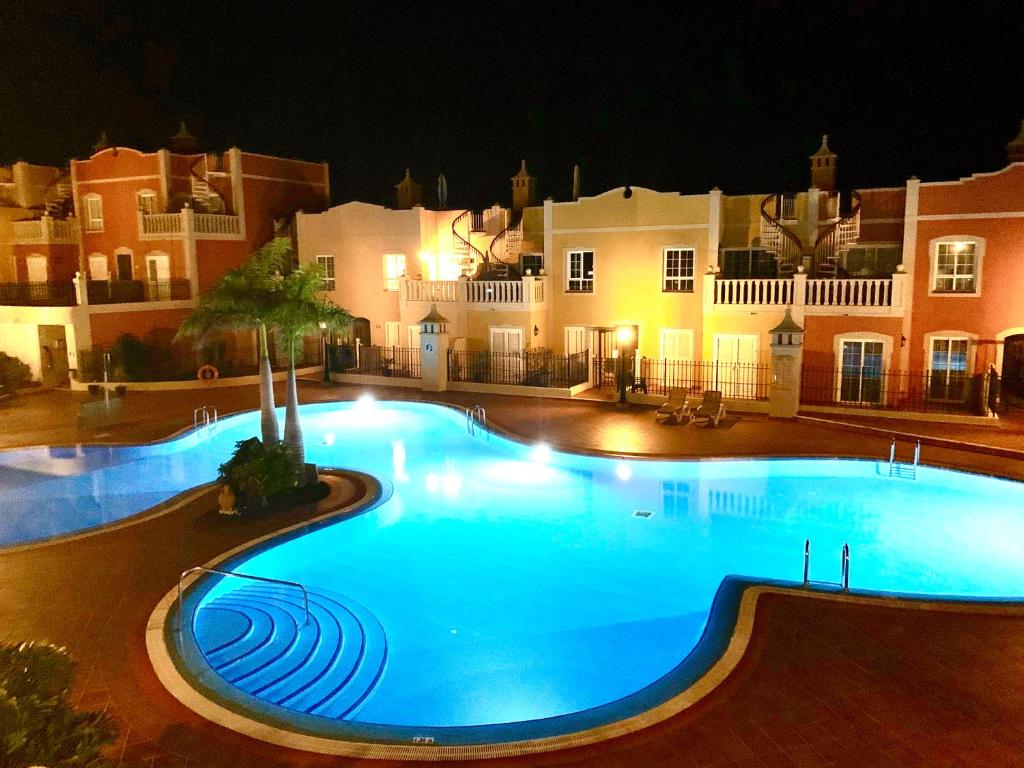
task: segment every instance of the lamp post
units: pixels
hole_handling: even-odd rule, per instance
[[[328,349],[327,336],[327,322],[320,322],[319,326],[321,330],[322,346],[322,356],[323,384],[330,384],[329,371]]]
[[[621,326],[616,331],[619,353],[619,398],[618,403],[620,407],[627,405],[628,403],[626,395],[626,349],[632,343],[633,337],[633,329],[629,326]]]

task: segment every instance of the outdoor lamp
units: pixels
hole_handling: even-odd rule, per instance
[[[323,383],[327,385],[330,381],[329,376],[328,346],[327,341],[327,323],[324,321],[320,321],[319,325],[322,335],[322,357]]]

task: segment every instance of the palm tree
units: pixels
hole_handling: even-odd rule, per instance
[[[304,448],[300,422],[298,416],[298,402],[295,369],[295,363],[305,337],[312,333],[340,330],[350,324],[351,316],[347,311],[317,294],[325,288],[322,268],[317,263],[303,263],[291,269],[280,282],[278,300],[267,321],[280,331],[288,360],[284,442],[292,451],[300,467],[305,464]]]
[[[257,331],[260,379],[259,383],[262,443],[269,447],[279,441],[279,429],[275,407],[272,374],[269,357],[267,335],[268,319],[280,300],[281,266],[292,254],[288,239],[275,239],[252,254],[243,265],[226,273],[214,286],[201,296],[198,307],[184,319],[176,337],[196,335],[196,345],[201,347],[213,332],[245,330]]]
[[[317,263],[303,263],[291,269],[280,282],[278,300],[267,320],[280,331],[288,359],[284,443],[291,449],[300,467],[305,463],[304,448],[300,422],[298,416],[298,401],[295,368],[295,363],[305,337],[310,334],[327,330],[336,331],[349,325],[351,317],[347,311],[318,295],[324,288],[323,270]],[[290,248],[287,255],[291,264]]]

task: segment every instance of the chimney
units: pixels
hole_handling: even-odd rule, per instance
[[[1019,162],[1024,162],[1024,120],[1022,120],[1020,130],[1017,136],[1013,140],[1006,144],[1006,152],[1008,164]]]
[[[821,147],[811,156],[811,186],[826,192],[834,191],[836,186],[836,169],[837,157],[829,148],[827,142],[828,136],[823,134]]]
[[[194,154],[198,151],[199,142],[197,138],[189,132],[184,121],[180,121],[178,131],[169,138],[169,149],[176,154]]]

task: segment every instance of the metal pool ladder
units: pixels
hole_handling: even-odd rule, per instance
[[[197,430],[201,428],[205,429],[217,424],[218,420],[218,412],[216,407],[204,405],[194,409],[194,429]]]
[[[848,543],[844,543],[841,552],[841,578],[838,585],[845,591],[849,591],[850,561],[850,549]],[[803,566],[803,586],[808,586],[812,583],[809,578],[810,554],[810,539],[805,539]],[[817,582],[824,584],[835,584],[832,582]]]
[[[921,443],[919,439],[915,446],[913,464],[900,463],[895,460],[896,446],[896,438],[892,437],[889,460],[889,476],[912,480],[916,479],[917,469],[920,463]]]
[[[309,604],[308,591],[301,583],[247,574],[225,571],[201,566],[197,566],[185,570],[180,574],[178,584],[178,632],[182,632],[184,611],[183,600],[183,580],[194,573],[202,572],[220,575],[294,587],[298,588],[302,592],[304,604],[304,625],[309,623]]]
[[[481,429],[488,435],[486,428],[487,424],[486,411],[481,405],[477,404],[472,409],[466,408],[467,430],[469,434],[475,436],[477,427]]]

